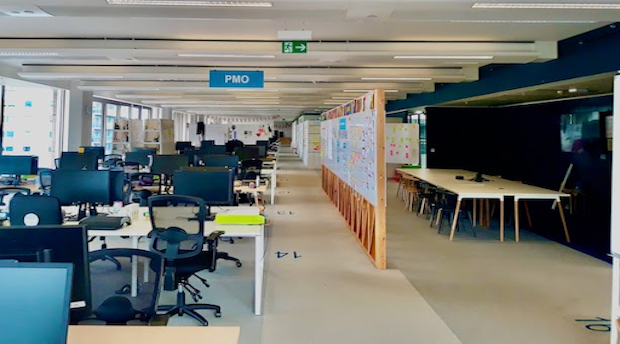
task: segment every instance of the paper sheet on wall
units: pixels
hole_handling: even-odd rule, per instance
[[[376,129],[377,125],[376,112],[369,110],[355,114],[322,122],[322,140],[327,146],[323,159],[323,164],[337,175],[341,179],[352,187],[373,205],[377,205],[378,197],[377,154]]]
[[[385,131],[386,163],[392,163],[418,165],[420,164],[420,146],[419,125],[415,124],[397,123],[399,124],[386,124]]]

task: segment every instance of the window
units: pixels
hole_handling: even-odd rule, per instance
[[[113,104],[106,104],[106,116],[105,139],[105,153],[110,154],[112,150],[112,145],[114,133],[114,128],[115,120],[118,115],[118,106]]]
[[[103,135],[102,137],[103,129],[103,104],[100,102],[93,102],[92,111],[92,126],[91,141],[91,145],[101,147],[103,142]]]
[[[53,168],[56,151],[59,146],[59,130],[57,111],[57,105],[61,91],[57,91],[49,87],[20,87],[6,86],[2,88],[5,95],[5,106],[3,110],[4,124],[2,147],[5,155],[31,155],[39,157],[39,167]]]
[[[120,109],[120,117],[125,119],[129,119],[130,115],[130,107],[128,106],[121,106]]]
[[[140,119],[140,117],[141,107],[133,105],[131,109],[131,119]]]
[[[151,109],[149,108],[143,108],[142,111],[142,119],[150,119],[151,117]]]

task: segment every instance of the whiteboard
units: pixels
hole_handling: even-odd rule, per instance
[[[415,124],[400,123],[396,124],[386,124],[385,131],[386,163],[408,164],[415,165],[420,165],[420,131],[419,125]]]
[[[205,124],[205,129],[204,140],[214,140],[216,145],[224,145],[228,140],[228,130],[229,126],[222,124]]]
[[[323,121],[321,125],[321,154],[323,164],[372,204],[378,205],[377,149],[377,131],[377,120],[376,111],[370,110],[344,117]]]

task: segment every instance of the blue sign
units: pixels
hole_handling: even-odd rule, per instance
[[[219,71],[211,70],[210,75],[209,84],[211,88],[264,88],[264,71]]]

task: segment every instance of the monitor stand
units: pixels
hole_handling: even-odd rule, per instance
[[[206,205],[206,215],[205,220],[208,221],[214,221],[215,219],[215,215],[211,214],[210,207],[209,205]]]
[[[79,221],[87,217],[87,209],[88,211],[88,216],[97,216],[98,212],[95,205],[87,203],[81,203],[80,205],[79,203],[78,221]]]
[[[11,177],[9,177],[3,180],[3,184],[9,186],[17,186],[21,185],[21,176],[19,175],[14,175]]]

